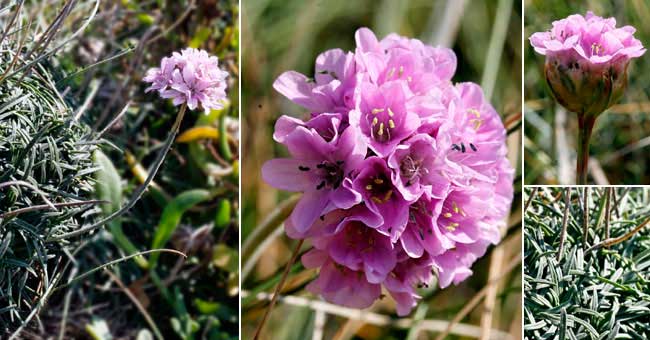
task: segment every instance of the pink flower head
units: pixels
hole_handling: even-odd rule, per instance
[[[218,58],[210,55],[205,51],[192,48],[186,48],[179,53],[175,51],[171,57],[166,57],[162,59],[160,68],[150,68],[143,80],[152,84],[144,92],[158,91],[161,97],[172,99],[174,105],[186,104],[192,111],[200,105],[206,112],[212,109],[221,109],[226,98],[226,79],[229,74],[218,67]]]
[[[626,61],[632,58],[639,57],[645,53],[645,49],[640,41],[634,38],[635,27],[629,26],[616,28],[616,20],[612,18],[603,18],[595,15],[590,11],[584,16],[575,14],[563,19],[553,22],[551,31],[534,33],[530,38],[531,44],[538,53],[549,56],[556,55],[563,55],[567,57],[572,57],[576,60],[586,61],[590,63],[599,64],[618,61]]]
[[[646,50],[640,41],[634,38],[635,28],[628,26],[617,28],[615,18],[602,18],[589,12],[584,16],[576,14],[553,23],[550,31],[534,33],[529,39],[536,52],[546,56],[545,69],[545,76],[550,89],[558,102],[570,111],[583,115],[591,115],[596,116],[604,111],[621,98],[627,85],[627,68],[631,59],[642,56]]]
[[[276,122],[273,138],[288,148],[290,158],[272,159],[263,165],[262,174],[266,182],[279,189],[303,192],[303,196],[285,224],[287,235],[293,238],[310,239],[314,248],[301,258],[306,267],[319,269],[319,277],[306,288],[330,302],[350,307],[365,308],[381,297],[382,286],[396,302],[397,313],[401,316],[408,314],[419,299],[417,287],[430,284],[434,272],[441,287],[460,282],[472,274],[471,265],[493,244],[500,240],[500,228],[509,212],[513,194],[512,181],[514,172],[506,158],[505,129],[498,114],[485,98],[480,87],[470,83],[453,84],[451,80],[456,67],[456,57],[450,49],[425,45],[421,41],[392,34],[379,41],[369,29],[361,28],[355,34],[356,46],[355,51],[330,50],[317,57],[314,78],[292,71],[283,73],[273,85],[277,91],[310,111],[307,121],[282,115]]]

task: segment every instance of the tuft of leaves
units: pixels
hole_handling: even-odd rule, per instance
[[[565,204],[562,188],[539,188],[537,192],[529,188],[525,190],[529,200],[531,193],[535,194],[524,218],[525,246],[524,293],[524,335],[526,339],[650,339],[650,227],[645,227],[628,239],[608,247],[590,247],[604,241],[607,228],[612,239],[625,235],[650,217],[650,190],[643,188],[615,188],[611,200],[611,210],[607,211],[605,188],[586,190],[572,187],[566,225],[566,236],[562,253],[558,255]],[[584,195],[587,196],[588,215],[584,213]],[[587,232],[586,240],[583,235],[585,225]]]
[[[70,242],[48,242],[51,236],[76,230],[93,214],[92,205],[84,204],[92,191],[92,173],[97,170],[92,158],[97,142],[89,127],[75,119],[73,107],[55,87],[56,68],[46,61],[32,62],[46,52],[36,52],[27,57],[38,40],[32,39],[29,32],[22,32],[23,37],[18,37],[19,30],[4,37],[0,51],[0,139],[0,335],[23,324],[26,317],[38,307],[46,293],[57,281],[67,260],[63,247],[71,246]],[[9,29],[10,15],[0,20],[0,27]],[[23,71],[13,72],[26,66]]]

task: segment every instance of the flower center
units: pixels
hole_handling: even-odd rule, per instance
[[[599,43],[592,43],[591,48],[592,55],[600,55],[603,51],[602,45]]]
[[[376,176],[370,177],[367,182],[365,188],[370,194],[370,197],[372,201],[378,204],[382,204],[388,202],[391,198],[393,193],[393,189],[390,181],[382,174]]]
[[[404,74],[404,69],[403,65],[398,67],[392,67],[386,75],[386,80],[401,79]],[[408,82],[412,82],[412,78],[411,76],[407,76],[406,78]]]
[[[372,120],[370,129],[372,138],[380,142],[384,142],[390,139],[390,131],[396,128],[393,118],[395,114],[390,108],[375,108],[371,110],[372,116]]]
[[[410,186],[415,179],[419,178],[421,174],[428,174],[429,170],[423,167],[423,161],[421,158],[415,159],[408,154],[402,161],[400,165],[400,170],[401,176],[408,179],[405,186]]]
[[[468,112],[474,116],[476,118],[473,118],[469,119],[469,124],[470,122],[473,126],[475,130],[478,130],[481,126],[483,122],[483,118],[482,120],[481,117],[480,111],[477,110],[477,109],[472,108],[468,109]]]
[[[339,161],[333,162],[327,161],[323,161],[316,165],[316,169],[313,169],[307,166],[299,165],[298,170],[306,172],[314,170],[318,176],[321,180],[315,189],[320,190],[324,188],[333,189],[335,190],[339,188],[344,178],[344,171],[342,166],[344,163],[344,161]]]
[[[449,223],[442,226],[449,231],[454,231],[459,225],[459,223],[454,221],[455,218],[458,218],[458,216],[465,217],[466,215],[464,211],[458,205],[454,200],[451,205],[451,210],[448,205],[445,205],[441,214]]]

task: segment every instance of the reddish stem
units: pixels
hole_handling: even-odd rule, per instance
[[[577,185],[583,185],[587,184],[587,174],[589,158],[589,148],[590,140],[595,122],[596,117],[592,115],[579,114],[578,117],[579,128],[578,145],[577,175]]]

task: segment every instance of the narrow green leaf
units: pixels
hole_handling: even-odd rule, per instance
[[[183,192],[168,203],[163,212],[160,220],[155,232],[151,248],[155,249],[160,248],[167,243],[180,223],[183,216],[186,211],[194,206],[211,198],[213,196],[209,191],[201,189],[196,189]],[[157,254],[153,254],[150,259],[151,270],[155,268],[159,255]]]

